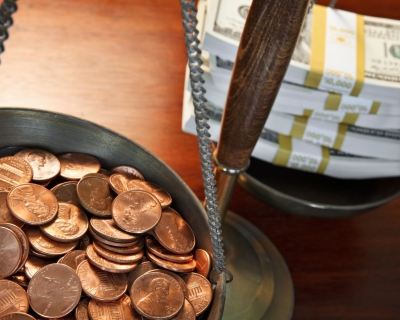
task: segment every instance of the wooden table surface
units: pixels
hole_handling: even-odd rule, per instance
[[[74,115],[108,127],[128,137],[158,156],[180,175],[199,198],[204,199],[196,137],[181,131],[182,98],[186,60],[179,1],[165,0],[140,1],[136,0],[24,0],[18,2],[19,10],[14,16],[14,24],[10,29],[10,38],[5,43],[6,51],[1,55],[0,78],[0,106],[39,108]],[[293,279],[295,291],[295,305],[293,319],[400,319],[400,198],[368,213],[347,219],[330,220],[293,216],[256,200],[238,185],[230,209],[253,223],[269,237],[285,258]],[[365,14],[400,19],[400,2],[396,0],[366,1],[358,0],[339,0],[336,7]],[[329,1],[318,1],[325,5]]]

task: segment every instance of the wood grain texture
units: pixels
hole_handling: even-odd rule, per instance
[[[154,0],[150,1],[132,0],[25,0],[17,2],[19,8],[14,18],[15,23],[10,29],[10,38],[5,43],[6,52],[1,55],[0,78],[0,106],[29,107],[61,112],[86,119],[107,127],[135,141],[160,158],[179,174],[200,199],[204,200],[197,137],[181,132],[183,86],[186,59],[179,0]],[[327,319],[349,320],[382,319],[398,319],[400,314],[400,197],[363,215],[348,219],[328,220],[293,216],[259,201],[237,186],[229,209],[250,221],[270,238],[285,259],[293,278],[295,294],[294,320]],[[400,19],[400,0],[367,1],[363,0],[338,0],[337,7],[364,14]],[[320,4],[328,4],[330,0],[319,0]],[[300,186],[302,181],[292,181]]]
[[[222,121],[222,127],[217,152],[217,158],[220,164],[233,169],[240,169],[246,166],[267,119],[290,61],[308,6],[309,0],[289,0],[273,1],[253,0],[242,36],[232,77]]]

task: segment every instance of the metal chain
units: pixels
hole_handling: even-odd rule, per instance
[[[195,115],[196,126],[202,171],[205,193],[206,207],[209,220],[211,239],[215,265],[215,270],[219,273],[225,272],[228,276],[227,282],[232,281],[232,275],[229,271],[225,269],[225,261],[220,218],[217,207],[218,205],[215,186],[216,182],[214,178],[214,164],[212,158],[212,153],[210,137],[208,130],[210,128],[206,121],[209,119],[205,105],[207,101],[204,96],[205,90],[202,84],[204,84],[201,55],[201,51],[199,44],[197,25],[195,0],[180,0],[182,10],[183,24],[188,60],[188,64],[190,71],[190,79]]]
[[[4,0],[0,8],[0,54],[3,53],[5,49],[3,44],[8,38],[8,32],[7,30],[13,23],[11,16],[17,9],[16,0]]]

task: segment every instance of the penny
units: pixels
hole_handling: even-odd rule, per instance
[[[129,273],[128,278],[128,292],[130,292],[133,282],[140,276],[151,270],[158,269],[160,268],[155,264],[149,261],[145,261],[145,262],[140,263],[136,268]]]
[[[131,166],[125,165],[121,165],[123,166],[118,166],[113,168],[111,171],[114,173],[119,173],[123,174],[129,178],[134,179],[136,179],[145,180],[141,172],[137,169]]]
[[[66,181],[68,182],[61,183],[57,185],[53,188],[51,190],[56,197],[59,202],[65,202],[73,204],[79,207],[81,206],[79,200],[78,195],[76,190],[77,182],[75,181]]]
[[[100,236],[108,240],[115,242],[134,242],[140,237],[137,235],[130,234],[118,228],[112,219],[107,219],[91,218],[90,223],[92,230]]]
[[[178,314],[184,303],[184,295],[181,287],[178,282],[174,278],[167,274],[159,272],[149,272],[137,278],[131,288],[130,295],[134,309],[146,318],[155,319],[169,319]]]
[[[52,258],[54,258],[54,256],[50,256],[46,254],[41,253],[33,249],[31,245],[29,251],[29,254],[33,256],[47,259]]]
[[[25,264],[24,274],[30,279],[42,268],[47,265],[54,263],[56,262],[54,260],[39,258],[41,257],[32,256],[30,255],[27,260]]]
[[[20,241],[22,249],[22,253],[19,265],[15,271],[19,271],[24,265],[28,257],[29,251],[29,242],[27,237],[24,231],[17,226],[13,224],[9,223],[2,223],[0,226],[6,227],[7,228],[13,231],[17,236],[19,241]]]
[[[118,263],[135,263],[139,261],[143,256],[143,251],[140,251],[135,254],[131,254],[129,255],[117,253],[113,252],[102,247],[96,244],[96,242],[93,242],[92,246],[93,246],[94,251],[100,256],[107,260],[109,260]]]
[[[10,313],[17,312],[27,312],[29,308],[28,296],[25,290],[19,285],[9,280],[0,280],[0,317]]]
[[[170,207],[166,207],[168,208],[164,208],[163,211],[164,212],[168,212],[173,213],[181,217],[181,215],[174,209]]]
[[[90,301],[88,306],[89,314],[91,320],[110,320],[114,319],[125,320],[142,320],[142,317],[132,308],[131,304],[131,300],[125,293],[122,297],[115,301],[109,302],[104,302],[93,300]]]
[[[135,246],[138,242],[140,239],[135,240],[132,242],[116,242],[108,240],[98,235],[89,224],[89,232],[93,237],[95,239],[99,242],[101,242],[109,245],[121,247],[126,247]]]
[[[53,318],[38,318],[38,320],[76,320],[74,316],[70,315],[66,315],[68,316]]]
[[[35,320],[35,318],[28,314],[20,312],[14,312],[16,313],[11,313],[1,317],[0,316],[0,320]]]
[[[64,264],[68,266],[76,272],[76,270],[79,264],[86,259],[86,254],[84,250],[73,250],[69,252],[58,261],[58,263]]]
[[[7,195],[7,203],[12,214],[19,219],[30,225],[39,225],[44,224],[53,220],[57,213],[58,207],[58,203],[56,198],[51,191],[37,184],[27,183],[29,184],[23,184],[16,187]]]
[[[147,256],[149,260],[153,262],[159,266],[165,269],[176,272],[181,272],[183,273],[190,272],[194,271],[196,264],[195,260],[190,261],[192,262],[184,263],[175,263],[170,261],[164,260],[158,257],[151,253],[151,252],[147,251]]]
[[[32,169],[27,161],[19,157],[11,156],[0,158],[0,191],[10,191],[14,187],[18,185],[27,183],[31,181],[33,176]]]
[[[63,202],[58,202],[58,211],[54,220],[49,223],[40,226],[41,231],[47,236],[52,239],[61,242],[67,242],[77,240],[81,238],[85,234],[88,229],[89,222],[87,216],[84,211],[75,205]]]
[[[82,153],[66,153],[58,156],[61,166],[60,171],[60,176],[68,180],[78,180],[82,178],[85,174],[98,172],[100,169],[100,164],[98,160],[94,157],[90,155]]]
[[[126,292],[127,286],[127,277],[125,273],[111,273],[100,269],[94,266],[86,260],[79,265],[77,269],[77,273],[81,281],[83,290],[87,296],[96,300],[103,301],[113,301],[119,298]]]
[[[207,278],[211,269],[211,260],[210,256],[207,251],[206,251],[202,249],[196,249],[194,252],[194,259],[196,262],[196,266],[195,271],[201,275]]]
[[[181,287],[183,292],[186,299],[189,299],[189,294],[188,289],[185,282],[184,283],[183,279],[173,272],[167,270],[161,269],[155,269],[148,272],[159,272],[167,274],[174,278],[178,282]]]
[[[78,320],[90,320],[88,310],[88,306],[90,301],[91,300],[87,298],[85,299],[80,301],[78,305],[75,310],[75,319]]]
[[[137,265],[137,263],[128,263],[122,264],[114,262],[108,260],[103,258],[94,251],[93,246],[94,245],[89,245],[87,249],[86,250],[86,254],[88,258],[89,261],[94,265],[100,269],[110,272],[117,273],[125,273],[129,272],[134,269]]]
[[[147,192],[139,190],[131,190],[120,194],[114,199],[112,206],[112,216],[117,226],[126,231],[139,234],[144,233],[154,228],[161,218],[161,208],[160,204],[155,196]]]
[[[91,213],[97,216],[102,217],[111,217],[111,206],[113,199],[110,188],[108,182],[108,178],[98,177],[86,176],[79,181],[77,185],[77,191],[79,200],[82,207]]]
[[[189,300],[193,306],[195,310],[197,316],[204,312],[208,307],[211,303],[213,294],[212,287],[211,283],[203,276],[199,274],[195,273],[191,273],[187,274],[181,274],[180,276],[186,284],[189,292]]]
[[[40,253],[44,254],[48,256],[53,256],[53,257],[62,255],[74,249],[78,243],[78,241],[65,242],[61,242],[55,241],[47,237],[42,233],[38,227],[33,227],[31,226],[26,230],[29,242],[34,250]]]
[[[19,240],[17,235],[11,230],[5,227],[0,226],[0,240],[1,238],[0,247],[0,279],[5,278],[11,275],[18,270],[23,251],[22,246]]]
[[[44,150],[36,149],[25,149],[15,154],[15,156],[20,157],[27,161],[30,165],[33,171],[33,181],[46,181],[50,180],[54,178],[59,174],[60,170],[60,163],[57,157],[50,153]]]
[[[180,255],[172,253],[159,244],[159,243],[155,238],[151,236],[147,236],[145,240],[146,248],[155,255],[162,259],[177,263],[185,263],[189,262],[193,260],[193,253],[183,254]]]
[[[179,216],[171,212],[167,211],[163,211],[161,215],[160,221],[155,227],[153,231],[154,235],[161,245],[168,250],[174,253],[179,254],[185,254],[190,252],[194,249],[195,243],[195,237],[193,232],[189,225],[186,222],[186,221]]]
[[[188,299],[185,299],[184,305],[180,312],[178,313],[179,314],[170,320],[195,320],[196,318],[196,314],[195,310],[193,306],[189,301]]]
[[[20,271],[17,273],[16,273],[9,277],[10,280],[16,283],[21,286],[26,288],[28,286],[29,282],[30,279],[22,272]]]
[[[96,241],[96,244],[112,252],[124,254],[133,254],[138,252],[141,251],[144,246],[144,242],[143,239],[139,239],[135,245],[127,247],[120,247],[109,245],[99,241],[94,240],[95,243]]]
[[[10,223],[15,225],[21,228],[24,224],[24,222],[18,219],[12,215],[7,205],[7,198],[8,192],[4,191],[0,191],[0,223]]]
[[[81,296],[82,288],[80,280],[76,273],[72,269],[65,265],[59,264],[50,264],[40,269],[32,278],[27,289],[30,306],[38,315],[48,318],[57,318],[65,316],[73,310],[79,302]]]
[[[154,195],[160,203],[162,208],[165,208],[169,206],[172,202],[172,198],[168,192],[159,186],[151,182],[135,179],[137,180],[131,180],[128,184],[129,191],[130,190],[141,190],[146,191]]]
[[[111,175],[109,180],[109,184],[111,188],[116,194],[120,194],[121,193],[129,190],[128,185],[128,184],[132,179],[133,178],[129,178],[125,175],[121,173],[115,173]]]

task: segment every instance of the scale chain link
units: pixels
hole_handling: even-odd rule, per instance
[[[5,48],[3,43],[8,39],[8,30],[7,30],[13,23],[12,17],[11,16],[17,9],[16,0],[3,0],[3,1],[0,8],[0,54],[4,52]]]
[[[220,217],[217,209],[218,205],[216,193],[216,184],[214,172],[214,163],[212,157],[212,153],[208,121],[207,110],[204,103],[208,102],[204,96],[205,90],[202,84],[204,83],[202,65],[200,43],[198,36],[199,32],[196,28],[197,24],[196,13],[195,0],[180,0],[181,4],[182,12],[184,33],[188,60],[188,64],[190,71],[190,82],[192,90],[196,126],[202,171],[202,175],[204,184],[206,208],[208,214],[210,229],[210,233],[215,265],[215,270],[219,273],[225,272],[228,277],[227,282],[232,281],[232,274],[226,268],[223,245]]]

